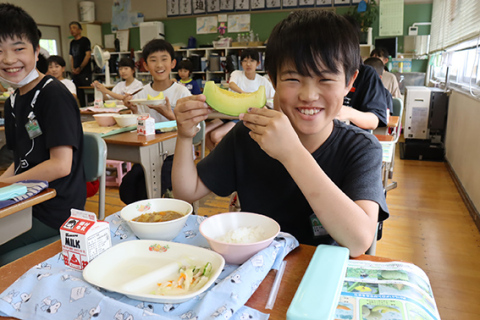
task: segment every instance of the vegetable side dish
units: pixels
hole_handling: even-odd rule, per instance
[[[208,281],[212,273],[212,265],[209,261],[203,267],[189,266],[183,266],[179,269],[176,277],[172,280],[167,280],[157,283],[157,287],[153,294],[160,295],[178,295],[185,294],[189,292],[195,291],[203,287]]]

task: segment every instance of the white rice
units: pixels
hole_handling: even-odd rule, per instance
[[[228,231],[225,235],[221,236],[216,239],[217,240],[229,243],[252,243],[264,240],[266,238],[264,229],[258,226],[256,227],[242,227]]]

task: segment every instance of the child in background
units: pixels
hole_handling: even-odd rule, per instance
[[[39,41],[36,22],[21,8],[4,2],[0,7],[0,81],[7,83],[17,90],[5,102],[5,130],[7,146],[14,152],[14,162],[0,177],[0,182],[11,183],[24,180],[43,180],[49,182],[49,187],[56,190],[56,196],[52,199],[33,206],[32,228],[28,231],[0,246],[0,265],[4,264],[2,256],[15,249],[59,234],[59,227],[69,218],[72,207],[83,211],[86,199],[86,185],[83,160],[83,132],[77,103],[66,87],[52,76],[45,76],[35,68],[39,47]]]
[[[273,99],[275,92],[273,88],[272,83],[265,78],[256,73],[257,68],[260,64],[258,51],[254,49],[249,48],[242,51],[241,56],[241,63],[243,70],[236,70],[232,72],[229,81],[229,90],[240,93],[249,93],[257,91],[262,84],[265,88],[267,99]],[[234,127],[238,120],[215,119],[207,124],[206,133],[206,145],[211,151],[215,147],[230,130]]]
[[[72,80],[66,79],[63,76],[65,69],[66,63],[64,59],[60,56],[56,55],[52,55],[47,59],[48,69],[48,74],[54,77],[58,80],[63,83],[76,99],[77,97],[76,93],[77,93],[75,85]]]
[[[155,39],[147,43],[144,47],[142,53],[144,60],[144,68],[149,71],[153,78],[152,82],[144,86],[144,89],[134,96],[137,99],[147,99],[148,95],[154,97],[163,92],[165,97],[166,104],[157,106],[151,105],[134,105],[130,101],[133,97],[127,93],[124,104],[136,114],[149,114],[154,118],[156,122],[175,120],[175,116],[173,112],[178,99],[192,95],[190,91],[184,86],[170,79],[171,70],[175,67],[174,50],[171,44],[165,40]],[[121,185],[119,189],[121,200],[127,204],[147,198],[145,179],[145,175],[143,168],[140,164],[135,164],[129,172],[123,177]],[[167,189],[171,190],[171,168],[173,160],[173,155],[169,155],[164,161],[161,174],[162,179],[161,184],[161,194],[164,195],[167,191]],[[190,155],[192,158],[192,146],[190,146]]]
[[[200,94],[201,92],[197,82],[191,78],[191,74],[193,71],[193,65],[191,61],[187,59],[179,62],[178,69],[178,74],[180,78],[180,84],[184,85],[187,89],[189,89],[192,95]]]
[[[341,245],[348,248],[353,258],[363,254],[373,242],[378,221],[384,221],[388,216],[381,175],[382,147],[374,136],[356,127],[346,125],[335,119],[357,75],[361,60],[358,40],[351,24],[344,18],[330,11],[304,10],[293,12],[273,29],[266,48],[267,71],[275,87],[274,110],[253,108],[240,116],[241,120],[222,140],[212,152],[195,166],[191,156],[191,142],[197,131],[196,124],[207,118],[211,110],[205,103],[204,94],[178,100],[176,112],[178,132],[172,176],[173,192],[176,198],[193,202],[212,192],[220,196],[227,196],[236,190],[241,201],[243,211],[260,213],[273,218],[280,224],[282,231],[290,233],[302,243],[311,245],[328,244]],[[323,30],[316,33],[311,30]]]
[[[135,65],[133,61],[129,58],[124,57],[119,61],[118,66],[118,70],[120,77],[125,81],[121,81],[114,86],[112,90],[107,89],[104,85],[97,81],[92,82],[92,86],[96,88],[103,93],[104,100],[108,100],[112,99],[123,100],[127,93],[133,93],[137,90],[143,87],[143,83],[135,78]]]
[[[381,59],[373,57],[369,57],[371,58],[367,58],[364,62],[364,65],[368,65],[375,69],[379,77],[383,80],[384,68],[384,64]],[[388,109],[390,113],[393,111],[393,104],[392,95],[386,87],[384,87],[384,90],[385,98],[387,102],[387,111]],[[387,116],[387,121],[388,119],[388,114]]]

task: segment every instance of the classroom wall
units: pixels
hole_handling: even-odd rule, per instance
[[[453,91],[449,101],[448,121],[446,135],[446,157],[464,188],[469,197],[478,211],[480,211],[480,170],[478,170],[478,165],[480,157],[480,139],[478,139],[478,127],[480,123],[480,101],[466,94]]]

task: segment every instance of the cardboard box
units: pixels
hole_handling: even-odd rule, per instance
[[[104,221],[97,221],[96,216],[94,213],[73,209],[71,209],[71,217],[61,226],[60,231],[62,246],[62,251],[65,265],[69,266],[74,269],[83,270],[87,264],[100,254],[108,249],[112,246],[109,223]]]
[[[143,115],[138,117],[137,128],[137,134],[146,136],[150,135],[155,134],[155,122],[154,118],[149,116],[150,115]]]

